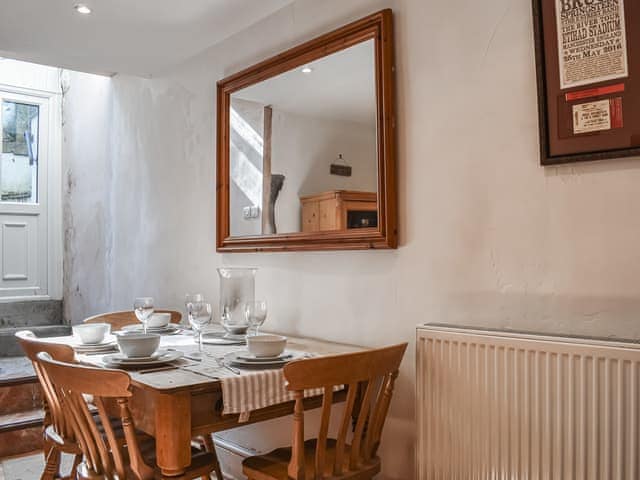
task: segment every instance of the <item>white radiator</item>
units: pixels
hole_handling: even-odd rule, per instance
[[[430,326],[423,326],[417,330],[417,402],[418,437],[417,467],[419,480],[640,480],[640,345],[602,341],[538,336]]]

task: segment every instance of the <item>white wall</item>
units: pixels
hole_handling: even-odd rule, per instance
[[[404,361],[385,436],[382,450],[385,479],[413,478],[414,325],[425,322],[443,322],[561,333],[640,338],[640,218],[638,214],[640,162],[632,159],[547,168],[539,167],[534,57],[530,0],[447,1],[301,0],[160,78],[148,80],[117,76],[113,81],[110,204],[113,236],[107,270],[110,284],[109,308],[129,308],[134,295],[153,295],[161,305],[180,308],[184,293],[198,290],[215,300],[218,284],[215,268],[221,264],[258,266],[257,294],[271,302],[267,326],[274,330],[372,346],[409,340],[412,346]],[[385,6],[393,6],[396,14],[398,105],[400,249],[394,251],[219,255],[215,253],[215,81],[290,46]],[[78,284],[78,295],[89,297],[96,293],[93,284]],[[75,217],[89,229],[95,222],[93,212],[85,211],[86,218]],[[93,313],[81,304],[76,315]]]
[[[60,84],[59,80],[60,74],[60,69],[52,67],[24,62],[14,60],[0,57],[0,85],[23,88],[54,93],[60,93]]]
[[[111,293],[109,272],[111,240],[110,193],[112,181],[111,173],[110,118],[112,100],[110,78],[88,74],[66,71],[62,77],[64,90],[62,111],[63,131],[62,149],[63,176],[64,280],[64,314],[67,321],[80,322],[90,314],[108,311],[111,304]]]

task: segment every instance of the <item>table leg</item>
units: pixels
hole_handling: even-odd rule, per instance
[[[156,401],[155,420],[156,442],[156,453],[158,465],[165,476],[180,476],[190,464],[191,460],[191,396],[189,392],[170,394],[158,394]]]

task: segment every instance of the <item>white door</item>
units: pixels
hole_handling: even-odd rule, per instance
[[[0,167],[0,298],[49,298],[48,219],[48,174],[50,155],[50,97],[24,94],[0,90],[0,113],[2,133],[2,143]]]

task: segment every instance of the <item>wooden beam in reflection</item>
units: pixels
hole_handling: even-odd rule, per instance
[[[272,140],[272,120],[273,110],[271,106],[265,106],[263,118],[263,147],[262,170],[263,181],[262,196],[262,209],[261,213],[262,233],[267,234],[275,233],[269,220],[271,217],[271,211],[272,207],[270,203],[271,191],[271,162]]]

